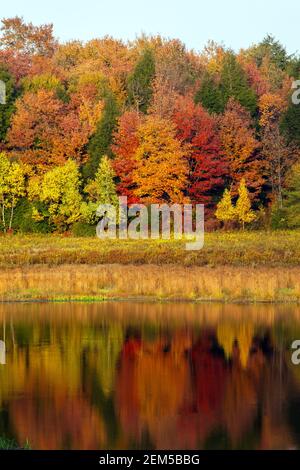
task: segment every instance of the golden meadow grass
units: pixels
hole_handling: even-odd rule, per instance
[[[71,299],[92,300],[101,300],[109,298],[136,298],[204,301],[208,300],[257,302],[261,301],[278,302],[300,302],[300,232],[262,232],[216,233],[206,234],[204,250],[189,252],[184,249],[184,243],[176,241],[102,241],[95,238],[78,238],[58,236],[0,236],[0,300],[67,300]]]
[[[285,268],[215,267],[183,267],[174,265],[166,266],[144,265],[145,266],[119,265],[109,265],[89,266],[81,265],[77,266],[71,265],[56,267],[37,266],[33,267],[9,268],[3,269],[0,274],[0,300],[68,300],[72,299],[83,300],[101,300],[111,298],[141,298],[202,301],[206,300],[259,302],[259,301],[282,302],[300,302],[300,268]]]

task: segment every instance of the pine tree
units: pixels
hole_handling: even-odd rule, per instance
[[[218,113],[224,112],[229,99],[233,98],[237,101],[244,107],[250,111],[251,115],[255,114],[257,107],[257,98],[255,93],[248,83],[246,75],[242,67],[238,62],[233,52],[229,51],[223,56],[219,79],[215,79],[211,74],[206,74],[203,79],[201,86],[195,97],[195,103],[201,102],[203,106],[211,112]]]
[[[251,56],[255,59],[256,63],[259,67],[262,65],[264,58],[267,58],[277,67],[282,70],[285,70],[291,58],[287,53],[285,48],[271,35],[268,34],[259,44],[251,48],[250,51]]]
[[[87,178],[93,178],[97,170],[102,156],[105,155],[112,157],[111,144],[112,144],[113,134],[117,124],[117,120],[119,113],[117,102],[113,94],[110,92],[106,98],[103,114],[97,126],[96,132],[90,140],[88,148],[89,161],[84,168],[83,175]]]
[[[231,194],[229,190],[225,189],[223,196],[221,200],[217,205],[217,209],[214,215],[218,218],[217,219],[224,222],[231,221],[235,219],[235,209],[232,203]]]
[[[210,74],[206,74],[203,79],[200,88],[196,94],[194,100],[196,104],[201,103],[205,109],[206,109],[211,113],[215,113],[220,114],[224,110],[223,99],[222,101],[221,91],[219,86],[214,79]]]
[[[253,116],[257,107],[257,98],[254,92],[248,84],[246,75],[240,64],[238,62],[235,56],[232,52],[228,52],[224,57],[221,71],[220,82],[220,90],[222,95],[223,105],[223,110],[224,110],[230,97],[234,98],[237,101],[244,107],[249,110]]]
[[[246,185],[245,179],[242,179],[240,184],[239,191],[239,197],[236,204],[235,211],[236,217],[239,222],[242,226],[244,231],[245,224],[254,221],[256,217],[254,212],[251,208],[251,203]]]
[[[290,143],[294,143],[300,146],[300,105],[295,105],[294,103],[290,102],[289,106],[283,118],[281,125],[281,129],[287,138]]]
[[[130,76],[128,80],[128,100],[131,105],[135,106],[136,110],[141,112],[146,113],[149,104],[153,94],[152,83],[154,78],[155,72],[155,64],[154,57],[152,51],[147,47],[143,52],[133,72]]]

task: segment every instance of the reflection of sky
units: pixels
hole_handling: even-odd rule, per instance
[[[179,38],[190,48],[200,50],[209,39],[224,43],[234,49],[245,48],[253,43],[258,42],[268,33],[275,35],[287,48],[289,53],[293,53],[298,47],[295,34],[298,29],[300,6],[299,0],[228,0],[216,0],[212,1],[202,0],[187,0],[183,2],[179,0],[113,0],[109,2],[102,0],[87,0],[83,1],[75,0],[54,0],[41,4],[40,0],[13,0],[1,3],[1,17],[23,16],[27,20],[37,24],[51,22],[55,25],[55,33],[61,40],[78,39],[85,40],[106,35],[124,39],[134,39],[136,35],[142,32],[149,34],[155,34],[159,33],[166,37]]]

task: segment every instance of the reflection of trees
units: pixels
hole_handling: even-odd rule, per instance
[[[239,349],[239,355],[241,364],[244,368],[246,367],[252,341],[254,330],[253,324],[248,322],[247,319],[243,321],[235,322],[231,321],[231,322],[220,323],[217,328],[217,335],[219,343],[223,348],[227,358],[231,358],[233,352],[233,348],[236,342]]]
[[[255,385],[249,373],[238,366],[232,368],[230,375],[227,380],[222,409],[222,419],[233,446],[236,446],[243,435],[251,430],[251,426],[253,426],[255,418],[257,414],[257,404],[258,400]]]
[[[295,370],[290,366],[285,347],[286,331],[276,335],[269,327],[267,331],[260,325],[259,333],[253,322],[221,321],[217,328],[188,329],[178,326],[174,328],[127,328],[127,337],[121,324],[114,321],[94,322],[87,321],[79,326],[71,322],[60,325],[41,321],[37,323],[16,322],[6,333],[7,366],[0,367],[0,424],[1,432],[7,430],[22,443],[28,438],[33,448],[112,448],[123,447],[186,448],[190,449],[224,446],[232,448],[287,448],[296,446],[290,427],[288,401],[293,396],[293,408],[297,407],[299,388]],[[1,416],[7,413],[6,424]]]

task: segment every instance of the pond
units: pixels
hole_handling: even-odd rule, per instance
[[[101,303],[9,303],[0,305],[0,436],[15,440],[22,447],[27,441],[32,449],[300,449],[300,365],[293,365],[291,343],[300,337],[300,307],[291,305],[235,305],[172,303],[105,302]]]

